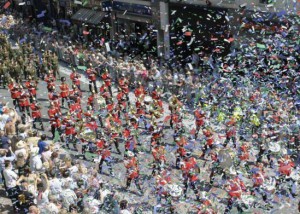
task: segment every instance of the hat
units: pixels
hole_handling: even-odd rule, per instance
[[[26,143],[24,141],[20,140],[21,141],[17,142],[16,147],[19,149],[21,149],[26,147]]]

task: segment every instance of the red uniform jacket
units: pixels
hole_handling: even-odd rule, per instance
[[[197,166],[196,158],[192,157],[187,160],[185,160],[183,166],[181,168],[182,171],[184,176],[187,176],[190,181],[192,182],[198,180],[198,178],[196,174],[195,175],[195,170]]]
[[[206,141],[207,145],[212,145],[214,141],[213,134],[213,133],[208,130],[204,130],[203,133],[206,137]]]
[[[202,113],[197,109],[196,111],[195,109],[195,115],[196,121],[195,122],[196,126],[203,126],[204,125],[204,121],[205,115],[206,114]]]
[[[14,87],[15,88],[12,88],[10,92],[11,92],[11,98],[14,99],[18,99],[20,97],[21,93],[18,89]]]
[[[94,98],[95,96],[93,94],[88,97],[88,102],[87,103],[88,105],[92,105],[94,102]]]
[[[144,96],[145,96],[146,93],[144,87],[142,86],[138,87],[140,88],[135,89],[134,93],[137,98]]]
[[[62,98],[65,98],[69,96],[69,88],[67,84],[66,83],[62,83],[60,86],[61,93],[60,94]]]
[[[106,86],[111,86],[111,79],[108,73],[105,73],[101,75],[101,77],[104,82]]]
[[[58,108],[53,107],[48,110],[48,115],[50,119],[54,119],[56,114],[57,114],[60,112],[56,109]]]
[[[71,122],[67,122],[66,125],[65,130],[65,134],[68,135],[72,135],[76,134],[75,127]]]
[[[23,91],[20,96],[19,99],[19,104],[21,107],[25,107],[30,106],[29,98],[28,94]]]
[[[80,85],[80,74],[72,72],[70,75],[70,79],[72,80],[73,84],[78,85],[76,86]]]
[[[138,177],[139,175],[139,170],[137,162],[137,159],[135,157],[131,157],[130,159],[125,161],[124,164],[127,169],[127,173],[129,178],[132,179],[134,179]]]
[[[166,161],[166,158],[165,154],[166,152],[164,146],[159,146],[152,149],[152,154],[155,161]]]
[[[36,87],[31,85],[28,87],[29,94],[32,96],[35,96],[36,94]]]
[[[87,75],[89,80],[92,81],[96,81],[96,75],[93,69],[90,68],[86,70]]]
[[[33,102],[30,106],[32,113],[32,118],[35,118],[33,119],[37,118],[41,118],[41,114],[40,107],[38,106],[34,103]]]

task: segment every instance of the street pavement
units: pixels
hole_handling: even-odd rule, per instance
[[[113,146],[113,153],[114,163],[113,168],[115,175],[114,177],[109,176],[108,170],[104,163],[103,172],[105,173],[100,175],[102,180],[106,181],[111,190],[116,190],[120,199],[126,199],[132,209],[138,207],[144,208],[142,213],[153,213],[153,208],[156,204],[156,199],[154,191],[154,181],[151,175],[151,170],[152,156],[150,150],[150,136],[143,133],[140,137],[142,145],[138,147],[141,152],[138,156],[140,163],[140,169],[143,193],[143,197],[139,195],[134,184],[132,184],[129,191],[124,191],[126,179],[125,168],[122,161],[124,156],[116,154]],[[179,169],[175,169],[175,154],[176,148],[173,139],[173,131],[168,128],[164,132],[164,136],[166,144],[167,154],[167,167],[170,171],[172,175],[172,180],[183,187]],[[270,211],[258,207],[254,209],[248,210],[244,213],[271,213],[278,214],[287,213],[292,214],[297,213],[297,204],[295,200],[291,200],[290,204],[285,203],[280,199],[275,196],[274,200],[278,205]],[[49,105],[47,88],[44,81],[40,80],[38,86],[37,100],[42,106],[42,120],[46,129],[45,132],[50,138],[50,127],[47,114],[47,110]],[[219,176],[215,180],[215,185],[209,192],[213,199],[213,204],[218,213],[224,213],[227,195],[221,185],[217,185],[221,180]],[[189,188],[187,200],[178,200],[173,202],[178,213],[195,213],[196,211],[192,205],[199,205],[195,200],[195,195]],[[198,157],[201,153],[203,138],[200,132],[198,140],[190,140],[188,147],[192,149],[194,157]],[[4,197],[6,193],[0,188],[0,213],[12,213],[11,208],[10,200]],[[201,181],[208,181],[209,172],[210,165],[208,161],[198,159],[198,163],[201,169],[199,177]],[[184,119],[184,123],[187,133],[194,128],[194,118],[187,107]],[[81,78],[83,94],[83,100],[87,100],[88,94],[88,80],[83,74]],[[65,64],[61,62],[60,67],[60,75],[67,77],[67,81],[70,85],[69,75],[71,72],[70,68]],[[9,106],[13,106],[10,98],[10,94],[7,89],[0,89],[0,99],[9,102]],[[63,150],[64,153],[72,156],[73,158],[77,158],[75,150]],[[96,164],[90,161],[83,160],[88,167],[97,168]],[[164,117],[170,113],[166,103],[164,103]],[[67,108],[62,109],[63,116],[67,114]],[[131,92],[129,100],[134,101],[134,96]],[[86,103],[82,101],[83,109],[86,109]],[[230,213],[238,213],[235,207]],[[124,151],[122,144],[120,144],[121,151]],[[57,81],[57,90],[60,83],[60,81]],[[97,86],[100,87],[100,81],[97,81]],[[252,183],[249,178],[245,178],[248,182]],[[223,127],[215,127],[218,131]],[[220,144],[225,139],[219,139]],[[252,153],[252,159],[257,152]],[[208,188],[203,184],[203,190]],[[263,204],[262,200],[257,202]],[[114,87],[113,92],[117,90]],[[272,172],[266,172],[271,174]]]

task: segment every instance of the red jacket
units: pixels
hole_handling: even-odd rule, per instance
[[[28,94],[23,91],[20,96],[19,99],[19,104],[21,107],[25,107],[30,106],[29,98]]]
[[[12,88],[10,92],[11,92],[11,98],[14,99],[18,99],[20,97],[21,93],[18,89],[14,87],[15,88]]]
[[[127,172],[128,176],[130,179],[134,179],[138,177],[139,175],[139,170],[137,160],[135,157],[131,157],[129,160],[125,160],[124,163],[125,167],[127,168]]]
[[[194,114],[195,114],[196,121],[195,122],[196,126],[203,126],[204,124],[205,114],[200,112],[198,109],[196,109]]]
[[[58,109],[54,107],[50,108],[48,111],[48,115],[50,119],[56,118],[55,117],[55,115],[59,113]]]
[[[70,75],[70,79],[72,80],[73,84],[78,85],[76,86],[80,85],[80,74],[72,72]]]
[[[32,113],[32,118],[35,118],[33,119],[37,118],[41,118],[41,114],[40,107],[38,106],[34,103],[33,102],[30,106]]]
[[[94,70],[90,68],[86,70],[86,74],[87,74],[89,80],[92,81],[96,81],[96,75]]]
[[[69,96],[69,87],[66,83],[62,83],[60,86],[61,93],[60,94],[62,98],[65,98]]]

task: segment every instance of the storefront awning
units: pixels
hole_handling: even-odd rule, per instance
[[[88,9],[83,8],[81,9],[75,13],[72,17],[73,20],[84,22],[88,24],[91,24],[96,25],[100,23],[104,17],[105,17],[106,13],[101,11],[96,11]]]
[[[99,11],[97,11],[92,17],[91,16],[87,22],[89,24],[98,25],[107,14],[107,13]]]

